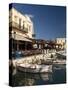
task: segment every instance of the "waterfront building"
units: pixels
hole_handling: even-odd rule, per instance
[[[55,43],[56,41],[56,48],[62,49],[66,49],[66,38],[56,38]]]
[[[44,49],[44,48],[46,41],[42,39],[34,39],[33,42],[33,47],[37,49]]]
[[[12,7],[9,12],[9,43],[10,43],[9,47],[11,48],[11,46],[13,51],[16,50],[14,51],[18,50],[16,51],[31,49],[32,47],[32,39],[34,39],[34,36],[33,38],[34,32],[33,23],[31,19],[28,15],[25,15],[21,13],[14,8]]]

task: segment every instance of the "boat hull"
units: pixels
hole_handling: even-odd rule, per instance
[[[50,72],[51,74],[52,70],[52,65],[45,65],[43,66],[42,64],[41,68],[29,68],[18,66],[17,65],[17,70],[25,72],[34,73],[49,73]]]

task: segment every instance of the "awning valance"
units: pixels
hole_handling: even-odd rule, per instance
[[[24,41],[31,42],[33,41],[21,35],[16,34],[12,34],[11,38],[16,39],[14,40],[19,40]]]

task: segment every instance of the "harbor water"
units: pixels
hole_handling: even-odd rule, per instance
[[[34,74],[36,73],[32,73],[28,72],[30,73],[20,71],[16,68],[13,69],[13,73],[12,71],[10,74],[12,73],[12,79],[11,83],[12,81],[12,86],[15,86],[13,87],[18,86],[28,86],[41,85],[45,85],[58,84],[62,84],[66,83],[66,56],[63,55],[63,58],[61,54],[59,55],[57,52],[56,56],[57,56],[55,61],[57,62],[57,60],[62,62],[60,63],[59,61],[59,64],[54,62],[54,64],[52,63],[51,62],[52,66],[52,73],[38,73]]]
[[[51,73],[46,73],[34,74],[21,72],[15,69],[16,70],[12,73],[14,73],[12,77],[12,85],[15,86],[30,86],[39,85],[43,85],[56,84],[61,84],[66,83],[66,65],[60,65],[62,66],[58,65],[59,66],[53,65],[53,72]]]

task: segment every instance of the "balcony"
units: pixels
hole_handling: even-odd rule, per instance
[[[10,22],[9,25],[9,27],[11,27],[19,30],[23,32],[28,33],[28,28],[24,28],[26,27],[22,28],[24,27],[20,25],[15,22]]]

